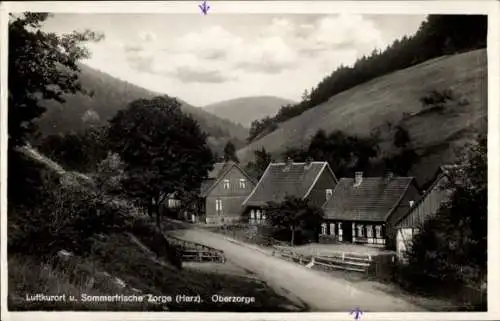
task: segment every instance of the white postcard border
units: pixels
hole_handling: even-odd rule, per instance
[[[498,162],[493,155],[500,155],[499,145],[500,115],[499,111],[500,103],[500,58],[499,54],[500,28],[499,20],[500,2],[489,1],[305,1],[209,1],[212,12],[208,15],[221,14],[318,14],[354,13],[373,14],[418,14],[441,13],[466,14],[488,14],[488,45],[487,49],[488,61],[488,156],[491,160],[488,165],[489,194],[488,201],[488,312],[418,313],[366,313],[361,320],[500,320],[500,308],[494,302],[500,302],[500,247],[499,190],[494,183],[500,182],[500,174]],[[7,312],[7,305],[7,187],[7,153],[7,58],[8,12],[32,11],[62,13],[139,13],[198,14],[203,19],[198,7],[199,2],[191,1],[181,1],[161,2],[151,1],[117,2],[109,1],[97,2],[1,2],[0,31],[1,64],[0,69],[1,77],[0,140],[1,146],[0,155],[1,257],[1,320],[122,320],[126,319],[143,320],[223,320],[352,320],[347,311],[343,313],[235,313],[119,312]]]

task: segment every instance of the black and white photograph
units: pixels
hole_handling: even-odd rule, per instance
[[[36,311],[133,312],[195,312],[296,313],[307,316],[307,312],[337,312],[343,320],[361,320],[376,312],[489,312],[492,306],[488,276],[492,269],[490,254],[498,258],[488,233],[493,207],[488,201],[488,133],[489,73],[492,18],[498,18],[485,10],[477,13],[448,13],[437,10],[389,12],[334,10],[299,13],[275,8],[269,12],[219,12],[227,2],[191,1],[181,5],[192,10],[175,13],[172,9],[147,12],[82,10],[94,5],[84,1],[64,10],[18,10],[14,4],[2,5],[3,41],[2,118],[2,185],[2,313]]]

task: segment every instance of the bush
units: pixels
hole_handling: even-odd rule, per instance
[[[126,219],[119,208],[112,203],[106,203],[99,194],[78,184],[69,185],[61,184],[54,175],[49,175],[39,184],[39,203],[35,206],[26,206],[20,205],[12,206],[8,216],[9,230],[8,246],[10,251],[27,254],[52,255],[61,249],[66,249],[78,254],[87,252],[92,244],[94,235],[123,228],[126,223]]]

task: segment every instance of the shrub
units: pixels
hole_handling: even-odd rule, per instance
[[[29,254],[52,255],[62,248],[78,253],[84,253],[89,250],[95,235],[125,227],[126,219],[119,207],[112,203],[106,203],[98,193],[78,184],[65,185],[60,183],[55,177],[50,175],[40,183],[39,191],[40,195],[38,204],[34,206],[26,206],[18,205],[12,207],[8,217],[9,227],[9,251]]]

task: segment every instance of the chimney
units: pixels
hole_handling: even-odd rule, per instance
[[[283,168],[283,172],[286,172],[290,170],[293,164],[293,159],[290,157],[288,157],[286,162],[286,166]]]
[[[355,186],[359,186],[362,183],[363,179],[363,172],[359,171],[357,172],[355,172],[355,180],[354,184]]]
[[[305,169],[308,169],[313,161],[312,157],[307,157],[305,161]]]

